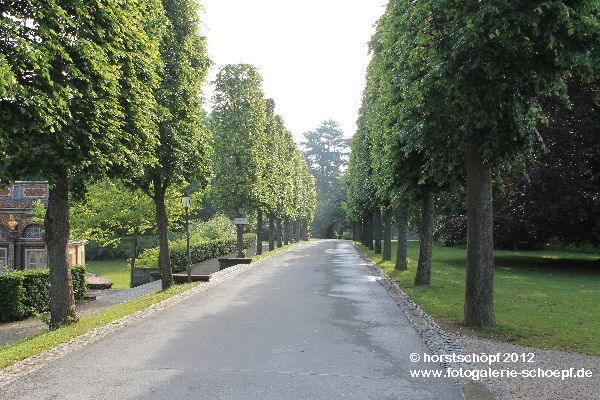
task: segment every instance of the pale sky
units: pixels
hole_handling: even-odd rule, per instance
[[[364,83],[365,70],[369,60],[367,44],[373,32],[373,25],[384,11],[386,0],[201,0],[204,10],[202,32],[208,39],[208,52],[215,65],[208,79],[213,81],[220,65],[232,63],[250,63],[258,67],[263,77],[263,87],[266,97],[275,99],[277,113],[282,116],[297,141],[301,140],[303,132],[315,129],[322,120],[331,118],[338,122],[347,137],[351,137],[355,132],[357,115]],[[204,91],[209,102],[212,95],[211,87]]]

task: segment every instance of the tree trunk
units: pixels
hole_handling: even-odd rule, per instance
[[[363,225],[362,220],[355,222],[356,237],[356,241],[361,242],[363,241]]]
[[[374,237],[374,225],[373,216],[372,214],[367,217],[367,246],[368,246],[370,250],[374,250],[374,245],[373,241]]]
[[[384,220],[384,232],[383,255],[383,260],[391,260],[391,247],[392,229],[391,231],[392,225],[392,209],[388,206],[385,211]]]
[[[289,243],[289,220],[286,218],[285,217],[283,224],[283,241],[284,245],[288,245]]]
[[[308,223],[307,221],[303,221],[302,224],[303,233],[303,237],[302,237],[304,241],[308,241]]]
[[[368,240],[367,229],[368,231],[367,225],[368,225],[366,217],[365,219],[364,217],[361,223],[361,230],[362,228],[361,235],[361,241],[363,245],[368,247]]]
[[[165,205],[165,191],[159,178],[155,177],[153,180],[154,198],[156,213],[156,217],[159,241],[159,263],[162,279],[162,290],[166,289],[172,285],[173,281],[169,250],[168,233],[168,218]]]
[[[296,228],[296,223],[293,219],[291,222],[290,220],[290,237],[289,239],[291,243],[295,242]]]
[[[274,216],[272,212],[270,212],[269,215],[269,251],[273,251],[275,247],[275,243],[274,239],[275,234],[274,229]]]
[[[262,247],[263,241],[263,213],[261,208],[258,208],[257,215],[257,249],[256,254],[258,255],[262,254],[263,250],[263,245]]]
[[[130,262],[130,288],[133,281],[133,273],[135,266],[135,262],[137,259],[139,252],[139,228],[135,227],[133,231],[133,245],[132,254]]]
[[[418,265],[415,280],[415,285],[430,285],[433,239],[434,211],[434,195],[432,191],[428,191],[425,195],[422,206],[422,214],[420,230],[420,247]]]
[[[276,223],[277,221],[277,247],[280,248],[283,246],[282,239],[282,223],[281,218],[277,218]]]
[[[243,225],[239,224],[237,226],[236,224],[237,244],[237,257],[239,258],[243,258],[245,257],[244,250],[243,229]],[[241,218],[241,214],[239,217]]]
[[[68,195],[69,197],[69,183],[68,176],[65,171],[50,190],[48,206],[45,218],[45,235],[47,246],[48,262],[50,269],[51,312],[50,327],[55,328],[78,321],[78,317],[76,312],[70,266],[67,258],[70,235]]]
[[[373,211],[374,236],[374,249],[376,254],[382,254],[381,231],[381,210],[379,206],[376,206]]]
[[[408,231],[409,209],[408,207],[402,207],[397,213],[396,217],[397,221],[398,232],[397,251],[397,255],[395,267],[396,270],[407,270],[408,267],[407,262],[407,243]]]
[[[298,242],[299,240],[299,222],[296,220],[294,220],[293,227],[293,240],[294,242]]]
[[[464,317],[466,326],[483,327],[495,324],[495,319],[493,299],[493,271],[494,267],[493,252],[493,214],[491,168],[490,164],[484,162],[476,146],[468,145],[466,151],[467,189],[467,263]]]

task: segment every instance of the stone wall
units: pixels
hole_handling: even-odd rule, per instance
[[[134,267],[132,272],[131,279],[131,287],[135,287],[158,280],[150,275],[153,273],[159,273],[159,269],[139,268]]]

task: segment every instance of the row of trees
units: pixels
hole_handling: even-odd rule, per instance
[[[0,150],[3,181],[28,178],[47,179],[51,189],[44,222],[51,276],[51,326],[55,327],[77,320],[67,255],[67,246],[70,236],[69,199],[84,197],[90,184],[108,177],[119,179],[130,188],[139,189],[153,200],[160,239],[160,260],[163,289],[172,283],[167,234],[168,219],[165,204],[165,194],[171,187],[179,187],[186,182],[197,181],[200,188],[206,187],[210,177],[211,154],[210,135],[204,124],[201,106],[201,89],[209,64],[205,49],[205,39],[198,34],[199,6],[197,0],[149,0],[78,2],[59,0],[53,2],[35,1],[3,3],[0,7],[2,22],[0,26]]]
[[[271,99],[266,99],[261,87],[262,79],[255,66],[245,64],[225,65],[217,75],[210,124],[215,136],[214,170],[213,193],[218,207],[230,214],[238,216],[249,215],[255,216],[257,221],[257,253],[262,253],[263,216],[268,216],[269,230],[269,251],[274,248],[275,237],[281,238],[286,245],[291,236],[307,238],[309,225],[313,220],[316,202],[315,183],[307,164],[280,116],[275,114],[275,102]],[[238,225],[238,252],[241,257],[242,229]]]
[[[568,103],[567,78],[577,75],[584,83],[598,77],[600,33],[598,17],[600,9],[597,1],[568,2],[559,0],[526,2],[507,0],[488,3],[450,0],[390,0],[371,42],[372,59],[367,71],[367,81],[356,134],[353,140],[348,175],[348,209],[350,218],[356,222],[355,235],[361,231],[366,244],[379,243],[381,209],[385,210],[386,235],[385,248],[389,246],[389,229],[392,210],[396,210],[400,229],[398,267],[406,267],[405,237],[408,210],[412,207],[420,209],[420,252],[415,284],[429,284],[431,264],[434,200],[454,201],[466,186],[467,234],[467,263],[464,320],[469,326],[484,326],[496,323],[493,305],[493,216],[492,195],[493,177],[501,177],[514,166],[523,165],[539,141],[538,126],[548,122],[550,112],[559,104],[554,98]]]

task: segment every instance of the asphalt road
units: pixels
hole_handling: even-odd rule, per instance
[[[302,244],[291,250],[271,258],[242,274],[194,296],[152,317],[116,332],[58,360],[0,389],[1,399],[264,399],[463,399],[462,387],[441,378],[411,378],[409,369],[423,366],[409,362],[409,354],[429,352],[402,311],[378,282],[350,244],[343,241],[321,241]]]

